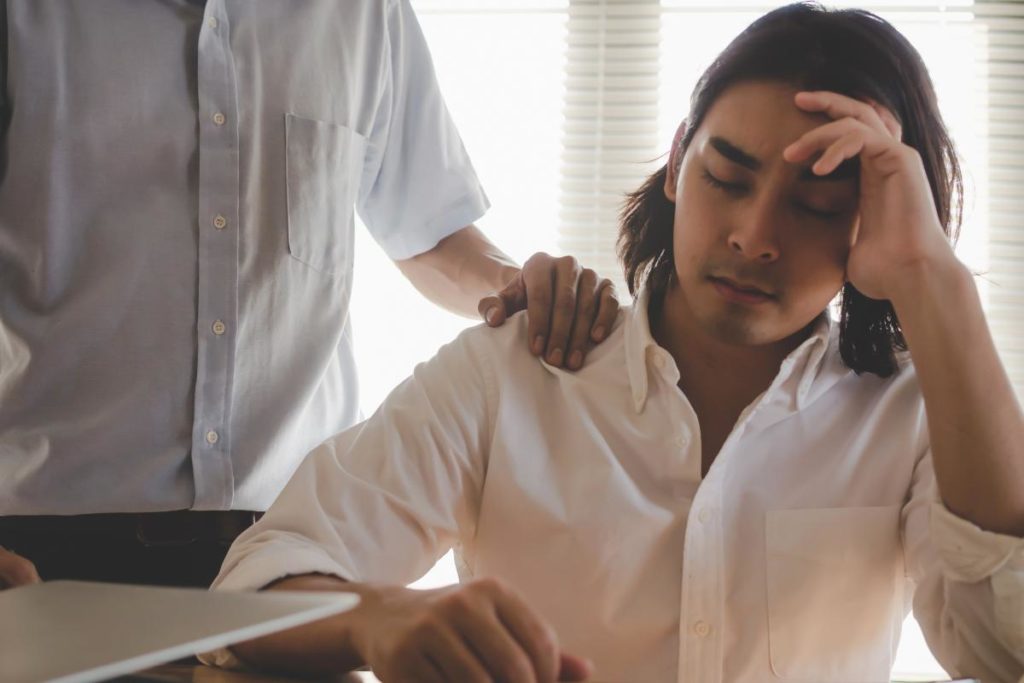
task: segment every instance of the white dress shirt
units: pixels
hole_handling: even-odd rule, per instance
[[[421,575],[450,547],[460,547],[460,578],[498,576],[514,586],[556,630],[565,649],[595,661],[595,680],[698,683],[784,681],[823,683],[888,681],[902,622],[911,605],[937,658],[949,671],[993,681],[1017,681],[1024,668],[1024,540],[984,531],[948,512],[937,500],[922,396],[909,361],[890,379],[855,374],[841,363],[837,326],[823,315],[812,336],[786,358],[770,387],[744,411],[703,480],[699,429],[671,356],[650,335],[644,295],[575,374],[552,367],[528,354],[523,315],[499,329],[475,328],[464,333],[400,385],[369,420],[325,442],[310,454],[265,518],[236,541],[214,586],[222,590],[254,589],[285,575],[321,572],[352,580],[407,584]],[[223,650],[213,660],[230,661]]]
[[[7,43],[0,54],[3,166],[0,172],[0,515],[142,512],[178,509],[267,509],[308,450],[359,418],[349,307],[352,286],[354,205],[374,237],[394,260],[414,256],[482,215],[488,204],[439,92],[427,46],[407,0],[289,0],[285,2],[165,0],[7,0],[0,5]]]

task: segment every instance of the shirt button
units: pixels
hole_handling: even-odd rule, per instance
[[[676,446],[680,448],[684,448],[686,444],[685,440],[682,436],[678,436],[672,441]]]
[[[226,122],[226,118],[222,112],[218,112],[213,115],[213,121],[215,125],[220,126]]]
[[[207,19],[207,23],[210,28],[215,29],[218,27],[219,23],[216,17],[211,16]]]
[[[223,335],[226,331],[226,326],[221,320],[217,320],[212,324],[212,329],[215,335],[219,336]]]
[[[216,444],[219,440],[219,434],[215,431],[211,430],[206,433],[206,440],[210,445]]]
[[[696,635],[703,638],[709,635],[711,631],[711,626],[703,621],[699,621],[694,624],[693,630]]]
[[[699,511],[698,516],[698,520],[702,523],[707,522],[711,517],[711,512],[708,508],[704,508]]]
[[[227,223],[226,218],[222,215],[218,215],[214,218],[213,223],[214,227],[218,230],[222,230],[226,227]]]

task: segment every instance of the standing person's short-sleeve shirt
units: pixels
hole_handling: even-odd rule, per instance
[[[90,0],[86,3],[10,0],[5,3],[7,57],[0,195],[0,515],[63,514],[180,509],[266,509],[310,447],[355,421],[358,411],[349,310],[353,264],[353,206],[392,259],[413,257],[482,215],[488,204],[436,84],[430,56],[408,0],[291,0],[287,2]]]

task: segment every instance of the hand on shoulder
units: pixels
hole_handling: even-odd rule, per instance
[[[592,269],[582,268],[572,256],[554,257],[540,251],[527,260],[523,268],[504,289],[482,299],[478,307],[481,317],[492,327],[500,326],[513,313],[526,309],[528,318],[527,344],[534,356],[542,356],[551,365],[577,371],[582,366],[586,355],[593,346],[605,340],[615,321],[619,308],[618,295],[611,280],[601,277]]]

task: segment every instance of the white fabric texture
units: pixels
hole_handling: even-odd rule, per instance
[[[236,540],[213,587],[223,590],[256,589],[279,577],[321,571],[350,580],[408,584],[427,570],[449,547],[461,548],[461,579],[497,575],[516,588],[556,630],[566,650],[593,659],[599,681],[759,682],[777,680],[823,683],[888,681],[901,624],[911,604],[938,659],[952,673],[979,677],[986,682],[1017,681],[1022,672],[1024,541],[984,531],[949,513],[936,497],[922,396],[909,360],[892,379],[856,375],[840,362],[837,326],[822,315],[812,335],[784,361],[771,387],[745,410],[703,480],[699,428],[671,356],[650,337],[645,296],[623,311],[611,337],[596,348],[576,374],[552,367],[528,354],[524,315],[499,329],[476,328],[466,331],[400,385],[369,420],[327,441],[310,454],[266,517]]]

